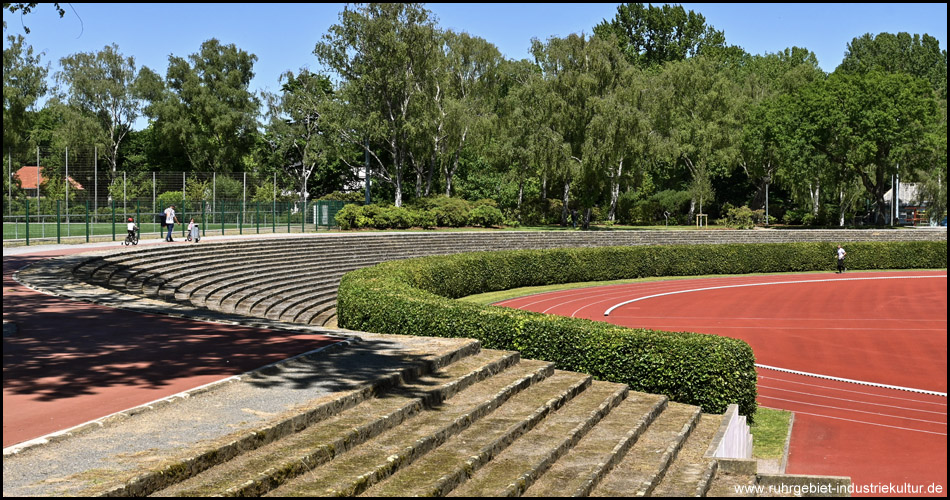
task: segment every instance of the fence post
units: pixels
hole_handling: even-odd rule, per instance
[[[290,218],[291,212],[291,202],[287,202],[286,204],[287,208],[286,212],[287,214],[287,233],[290,234],[291,230],[291,216]]]
[[[25,196],[26,208],[25,214],[26,228],[26,244],[28,247],[30,243],[29,238],[30,233],[29,228],[29,215],[30,211],[29,202],[29,198]]]
[[[276,233],[276,202],[275,200],[272,206],[272,233]]]
[[[220,208],[221,222],[221,226],[222,236],[225,235],[225,231],[224,212],[224,203],[222,200],[222,202],[218,204]]]
[[[260,232],[260,203],[258,200],[257,204],[256,217],[255,219],[256,223],[256,231],[258,235]]]
[[[186,218],[186,201],[184,195],[184,171],[183,173],[183,196],[181,204],[181,210],[182,218],[179,222],[181,227],[181,237],[184,238],[186,237],[186,227],[184,223],[183,224],[183,219]]]
[[[141,234],[141,224],[142,224],[140,212],[140,200],[136,199],[136,216],[135,220],[136,222],[140,227],[139,233]]]
[[[85,211],[86,213],[85,218],[86,232],[85,230],[87,244],[90,240],[90,225],[89,210],[90,204],[88,198],[85,202]],[[114,232],[112,237],[115,238]]]
[[[61,243],[60,235],[61,237],[60,219],[61,215],[60,214],[60,208],[61,200],[56,200],[56,224],[57,232],[56,230],[57,238],[57,244]]]
[[[113,196],[112,203],[112,218],[111,216],[112,224],[112,237],[113,241],[116,241],[116,229],[115,218],[116,201],[114,197]]]
[[[301,209],[301,234],[305,233],[305,225],[306,217],[307,213],[306,212],[307,203],[305,200]]]
[[[237,218],[237,222],[239,229],[239,234],[243,236],[243,222],[244,206],[243,201],[238,211]]]
[[[205,209],[205,205],[206,201],[202,200],[201,205],[201,218],[202,234],[203,238],[206,234],[206,230]]]

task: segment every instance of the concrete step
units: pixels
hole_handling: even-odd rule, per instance
[[[660,481],[700,417],[700,411],[698,407],[669,402],[666,408],[648,428],[624,457],[591,492],[590,496],[649,496]]]
[[[459,487],[454,489],[448,496],[518,496],[600,422],[602,418],[621,402],[629,389],[623,385],[604,382],[598,382],[551,415],[535,428],[520,438],[504,451],[493,456],[484,454],[492,459],[478,470],[470,460],[461,461],[466,467],[461,472],[478,471]]]
[[[623,458],[660,413],[666,408],[668,401],[665,396],[655,395],[631,391],[624,400],[615,408],[575,446],[523,493],[524,497],[588,496],[591,491],[616,464]]]
[[[702,414],[698,422],[677,454],[675,459],[658,485],[652,492],[652,496],[660,496],[667,497],[676,496],[680,497],[705,496],[716,471],[717,463],[715,459],[705,457],[711,442],[722,422],[722,415]]]
[[[725,473],[718,471],[711,483],[706,495],[713,497],[749,497],[756,496],[752,489],[756,484],[756,475],[745,473]]]
[[[460,392],[471,388],[490,378],[492,382],[483,387],[514,383],[535,375],[530,363],[519,365],[517,352],[485,350],[477,354],[461,359],[430,375],[423,376],[411,383],[395,387],[376,397],[328,417],[295,434],[257,449],[159,492],[156,496],[173,496],[260,495],[278,486],[285,481],[328,461],[354,447],[411,419],[427,408],[440,405]]]
[[[366,443],[350,453],[293,480],[270,492],[268,496],[351,496],[360,494],[368,488],[414,462],[467,429],[480,429],[476,434],[485,436],[501,447],[540,422],[544,416],[589,386],[591,380],[589,376],[568,372],[556,372],[541,380],[535,379],[533,384],[499,403],[484,398],[468,399],[464,392],[433,411],[425,413],[413,421]]]

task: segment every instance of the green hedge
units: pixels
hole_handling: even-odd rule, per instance
[[[460,302],[452,299],[473,294],[527,286],[659,276],[834,270],[836,245],[827,243],[648,246],[481,252],[388,262],[348,273],[341,280],[337,302],[338,325],[345,328],[384,333],[479,339],[486,348],[518,350],[525,358],[552,361],[561,369],[587,373],[596,378],[630,385],[635,390],[668,395],[674,401],[698,405],[708,412],[723,413],[729,403],[738,403],[742,414],[752,416],[756,407],[756,377],[752,350],[744,341],[711,335],[663,332],[625,328],[605,323]],[[849,269],[946,268],[946,242],[910,242],[906,243],[851,243],[846,245]]]

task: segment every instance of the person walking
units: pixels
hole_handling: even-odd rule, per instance
[[[168,229],[166,241],[173,242],[172,236],[175,223],[179,223],[179,222],[176,216],[175,209],[175,205],[171,205],[164,211],[165,217],[165,223]]]
[[[846,269],[845,266],[845,258],[846,252],[841,245],[838,245],[836,254],[837,256],[837,270],[836,274],[844,273]]]

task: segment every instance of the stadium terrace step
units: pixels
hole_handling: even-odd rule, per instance
[[[591,492],[591,496],[649,496],[660,481],[700,417],[699,408],[670,402],[666,408],[640,437],[624,458]]]
[[[460,462],[464,467],[457,467],[450,476],[464,480],[473,471],[478,471],[463,484],[449,492],[446,487],[417,490],[409,487],[413,483],[405,482],[405,488],[393,488],[388,491],[396,495],[401,489],[410,495],[433,494],[455,496],[514,496],[519,495],[571,448],[626,396],[628,388],[622,385],[603,382],[597,382],[551,415],[542,423],[519,439],[517,447],[509,447],[500,453],[490,448],[484,448],[467,460],[466,453],[476,439],[463,441],[466,446],[454,446],[447,449],[444,457],[433,457],[434,463]],[[476,463],[475,457],[486,464]]]
[[[746,473],[728,473],[718,472],[711,482],[707,495],[714,497],[744,497],[755,496],[751,492],[757,482],[756,474]]]
[[[661,412],[666,408],[669,400],[664,396],[632,392],[573,448],[559,460],[538,480],[534,484],[529,486],[522,496],[533,497],[577,496],[588,496],[591,491],[628,451]]]
[[[430,412],[394,430],[368,442],[336,461],[314,469],[270,492],[267,496],[351,496],[358,495],[374,484],[411,464],[457,435],[459,439],[452,443],[457,445],[477,437],[483,446],[503,448],[527,430],[538,424],[546,415],[589,386],[591,380],[589,376],[567,372],[554,372],[543,378],[534,377],[531,384],[514,394],[507,396],[512,390],[506,387],[497,394],[503,398],[499,404],[495,395],[486,401],[484,391],[464,391],[438,408],[437,412]]]
[[[536,375],[528,364],[511,370],[518,362],[517,353],[487,350],[452,364],[442,370],[390,391],[384,395],[364,402],[318,423],[292,436],[260,448],[159,492],[156,496],[208,496],[221,495],[258,496],[293,478],[333,459],[351,449],[407,421],[426,409],[439,406],[457,394],[488,378],[509,370],[504,376],[499,376],[490,384],[484,384],[481,389],[491,388],[497,389],[500,384],[517,384],[524,379]]]
[[[699,496],[705,496],[716,471],[717,462],[713,459],[705,457],[709,445],[722,422],[722,415],[716,415],[702,414],[698,422],[677,454],[676,458],[663,477],[659,484],[653,492],[653,496],[669,497],[674,496],[684,497]]]

